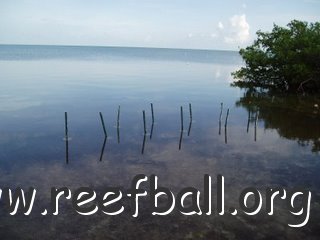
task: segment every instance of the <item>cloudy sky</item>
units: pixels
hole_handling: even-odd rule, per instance
[[[273,23],[280,25],[286,25],[290,20],[295,19],[307,21],[320,21],[320,0],[223,0],[219,1],[211,0],[50,0],[0,0],[0,44],[38,44],[119,46],[130,46],[180,48],[225,49],[236,50],[240,47],[248,45],[254,39],[256,30],[268,31],[272,29]]]

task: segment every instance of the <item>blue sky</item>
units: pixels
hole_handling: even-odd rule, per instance
[[[119,46],[130,46],[180,48],[215,49],[221,49],[236,50],[251,43],[257,30],[270,31],[274,23],[285,26],[290,20],[295,19],[314,22],[320,20],[320,0],[245,0],[241,1],[229,0],[217,1],[209,0],[66,0],[0,0],[0,44],[38,44]]]

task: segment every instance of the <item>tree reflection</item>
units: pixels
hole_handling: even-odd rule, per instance
[[[260,92],[247,90],[241,98],[236,102],[236,106],[245,108],[248,112],[248,114],[252,116],[259,112],[259,119],[263,119],[265,129],[276,129],[279,135],[288,139],[297,141],[300,145],[304,146],[311,145],[312,149],[312,152],[320,152],[320,113],[319,104],[320,100],[319,97],[296,96],[296,95],[277,96],[266,93],[262,93]],[[254,119],[249,117],[247,121],[254,122]]]

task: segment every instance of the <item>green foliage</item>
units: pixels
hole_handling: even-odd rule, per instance
[[[274,25],[272,32],[257,32],[257,38],[252,45],[240,50],[240,54],[245,62],[245,66],[232,74],[236,80],[232,85],[247,88],[257,88],[270,90],[274,90],[282,92],[294,92],[298,91],[312,93],[320,93],[320,23],[318,22],[309,24],[301,21],[293,20],[285,27]]]

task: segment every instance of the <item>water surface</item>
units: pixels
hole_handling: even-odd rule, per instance
[[[0,214],[0,239],[152,239],[251,239],[300,239],[304,237],[316,238],[319,233],[319,187],[320,113],[315,104],[319,104],[319,99],[313,97],[271,96],[249,93],[229,86],[233,79],[230,74],[243,64],[238,52],[172,49],[126,48],[105,47],[27,46],[0,45],[0,185],[11,187],[36,187],[41,197],[36,205],[38,209],[29,217]],[[111,217],[100,214],[88,217],[77,215],[67,203],[62,205],[62,213],[58,216],[41,216],[39,212],[47,206],[51,187],[67,186],[73,189],[82,186],[89,186],[98,190],[108,186],[122,186],[128,188],[133,177],[138,173],[158,175],[161,185],[171,188],[175,192],[184,187],[192,186],[202,189],[203,175],[210,174],[214,180],[217,174],[224,174],[226,183],[226,205],[236,207],[238,194],[243,188],[252,186],[262,189],[273,186],[305,188],[313,192],[311,215],[308,225],[301,229],[289,228],[287,223],[296,220],[281,203],[275,216],[261,215],[250,217],[244,215],[208,216],[187,217],[177,213],[164,217],[153,217],[146,209],[142,209],[142,217],[135,219],[128,214]],[[66,150],[64,112],[68,113],[68,157],[66,160]],[[108,137],[105,141],[99,113],[103,114]],[[144,137],[142,110],[146,112],[147,135]],[[184,129],[181,134],[180,109],[182,105]],[[153,127],[150,104],[154,106],[154,122]],[[119,127],[117,127],[117,112],[120,105]],[[227,128],[223,125],[229,108]],[[189,103],[192,107],[192,121],[190,122]]]

